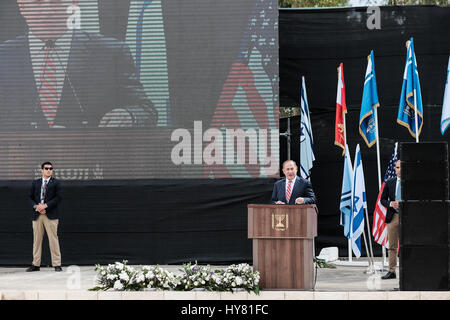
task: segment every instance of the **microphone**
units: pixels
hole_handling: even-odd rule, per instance
[[[55,48],[55,46],[56,42],[53,40],[47,40],[45,43],[44,49],[45,48],[53,48],[51,49]]]
[[[82,126],[87,127],[88,123],[85,111],[79,99],[75,89],[73,85],[69,75],[67,71],[67,67],[63,68],[65,76],[68,81],[70,87],[74,97],[77,103],[83,118],[82,122]],[[58,61],[60,65],[61,67],[62,65],[62,64],[57,50],[55,50]],[[66,62],[69,63],[70,61]]]

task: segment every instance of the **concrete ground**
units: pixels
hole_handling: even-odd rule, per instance
[[[26,267],[0,267],[0,300],[187,300],[285,300],[424,300],[450,300],[450,291],[399,291],[399,279],[380,280],[385,271],[374,273],[367,273],[368,266],[347,266],[344,261],[338,261],[335,269],[319,268],[314,290],[261,290],[259,295],[242,291],[229,292],[189,291],[106,291],[87,291],[95,286],[96,271],[94,266],[63,266],[63,272],[55,272],[53,268],[42,268],[39,272],[25,272]],[[162,267],[176,273],[180,272],[181,265],[166,265]],[[220,269],[224,266],[212,266],[213,269]],[[376,263],[381,269],[381,258]],[[364,259],[360,259],[357,263],[364,263]]]
[[[53,268],[43,268],[38,272],[27,273],[24,268],[12,268],[0,267],[0,300],[45,300],[89,300],[103,301],[108,300],[146,300],[133,305],[132,311],[142,308],[137,314],[149,308],[147,303],[151,303],[151,311],[160,308],[166,314],[170,313],[174,315],[168,318],[180,318],[184,315],[195,314],[193,310],[218,309],[214,315],[218,318],[227,316],[231,308],[241,307],[248,311],[253,306],[263,308],[271,315],[292,315],[290,308],[305,308],[310,302],[310,307],[317,311],[317,303],[324,300],[334,300],[338,303],[357,300],[364,300],[372,304],[376,299],[380,303],[396,300],[415,300],[408,303],[408,308],[421,306],[420,302],[424,300],[440,300],[444,303],[450,301],[450,291],[399,291],[399,279],[381,280],[380,278],[385,272],[366,274],[367,266],[356,266],[338,265],[336,269],[318,269],[315,289],[303,291],[298,290],[261,290],[259,295],[245,291],[225,292],[214,292],[194,290],[190,291],[101,291],[87,291],[95,286],[96,273],[93,266],[63,266],[63,272],[56,273]],[[124,309],[128,317],[130,309],[118,308],[93,308],[88,310],[99,310],[99,316],[104,316],[106,311],[117,317],[117,313]],[[0,301],[0,308],[3,312],[6,307],[16,308],[13,312],[17,312],[17,304]],[[162,266],[175,273],[179,272],[180,266]],[[330,316],[335,314],[332,307],[318,312],[329,312]],[[85,312],[83,308],[75,308],[73,312]],[[213,266],[213,268],[222,268],[223,266]],[[23,308],[19,311],[28,311]],[[213,317],[212,312],[209,317]]]
[[[63,272],[55,272],[53,268],[46,268],[42,267],[40,272],[25,272],[25,267],[0,267],[0,292],[9,291],[59,291],[82,290],[88,290],[96,285],[95,281],[96,273],[93,266],[63,266]],[[385,273],[383,272],[376,274],[372,273],[366,274],[367,267],[363,266],[343,266],[337,265],[336,269],[318,268],[315,291],[343,292],[354,291],[396,291],[399,287],[398,277],[392,280],[381,280],[380,277]],[[175,273],[178,273],[181,266],[177,265],[166,265],[161,266]],[[211,266],[214,268],[220,268],[224,266]]]

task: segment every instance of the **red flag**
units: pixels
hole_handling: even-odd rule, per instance
[[[343,149],[342,154],[343,156],[345,153],[345,128],[344,121],[345,113],[347,113],[345,93],[345,89],[343,67],[343,63],[341,63],[338,69],[338,84],[337,89],[336,108],[336,112],[335,135],[335,144]]]

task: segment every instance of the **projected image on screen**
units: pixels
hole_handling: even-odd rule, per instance
[[[0,164],[0,180],[27,180],[39,174],[39,163],[50,159],[56,168],[55,175],[62,180],[177,178],[270,177],[278,175],[278,71],[277,2],[273,0],[234,0],[223,3],[200,0],[191,1],[131,0],[120,1],[74,0],[5,0],[0,3]]]

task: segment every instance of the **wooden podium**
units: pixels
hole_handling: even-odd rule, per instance
[[[254,269],[260,272],[260,287],[264,289],[297,289],[308,290],[313,288],[314,277],[313,254],[314,237],[317,236],[317,209],[315,205],[270,205],[248,204],[248,238],[253,239],[253,263]]]

